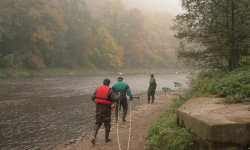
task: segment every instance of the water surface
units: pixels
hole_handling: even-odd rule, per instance
[[[11,78],[4,78],[0,79],[0,150],[7,150],[34,149],[57,149],[71,139],[75,139],[84,133],[90,131],[95,121],[95,105],[91,100],[91,96],[97,86],[102,84],[102,81],[106,78],[111,79],[111,85],[115,84],[119,75],[115,74],[111,75],[95,75],[73,76],[45,76],[41,77]],[[128,83],[133,94],[144,93],[146,94],[150,75],[148,74],[123,74],[124,82]],[[157,91],[161,91],[161,87],[167,87],[175,89],[173,82],[181,82],[185,88],[187,85],[187,74],[154,74],[157,82]],[[133,102],[133,109],[146,102],[143,100],[139,100],[135,99]]]

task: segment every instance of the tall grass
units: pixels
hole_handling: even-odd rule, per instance
[[[177,116],[176,112],[178,107],[179,107],[189,99],[201,91],[197,90],[193,89],[194,90],[191,90],[186,94],[175,99],[173,104],[166,110],[159,120],[152,125],[149,130],[146,138],[147,140],[147,148],[151,150],[194,150],[198,147],[195,136],[191,131],[192,130],[187,130],[184,128],[179,127],[177,124]]]

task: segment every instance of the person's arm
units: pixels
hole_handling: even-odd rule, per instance
[[[154,78],[150,79],[150,80],[149,84],[152,85],[155,83],[155,79]]]
[[[92,100],[93,102],[96,96],[96,89],[92,96]]]
[[[126,93],[130,98],[130,100],[133,100],[133,96],[129,86],[127,84],[126,89]]]

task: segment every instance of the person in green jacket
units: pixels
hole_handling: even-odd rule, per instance
[[[118,111],[119,107],[123,106],[122,107],[123,109],[123,113],[122,120],[124,122],[126,122],[126,117],[128,108],[127,97],[126,95],[128,95],[131,101],[133,100],[133,96],[131,92],[130,88],[127,83],[123,82],[123,78],[122,77],[118,77],[118,82],[116,83],[112,86],[112,90],[118,93],[119,91],[120,95],[120,98],[118,102],[116,102],[115,110],[116,122],[118,122]]]
[[[153,74],[151,74],[150,77],[151,79],[149,81],[149,85],[147,93],[147,97],[148,99],[147,103],[150,103],[150,96],[152,96],[152,103],[154,103],[154,97],[157,84]]]

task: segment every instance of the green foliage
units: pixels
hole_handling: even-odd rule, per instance
[[[236,103],[245,101],[249,101],[250,93],[250,68],[248,67],[243,67],[245,68],[240,68],[228,73],[217,70],[204,71],[199,74],[196,79],[192,79],[190,80],[191,90],[193,90],[198,91],[197,95],[205,95],[209,94],[212,95],[216,95],[220,97],[225,97],[227,103]]]
[[[250,56],[249,49],[249,39],[250,35],[249,32],[245,32],[250,28],[249,20],[250,21],[249,15],[250,15],[250,0],[243,0],[239,1],[235,0],[226,0],[218,1],[214,0],[210,1],[206,0],[182,0],[182,7],[187,11],[184,13],[176,16],[174,20],[174,26],[173,28],[176,32],[175,37],[179,39],[181,43],[178,49],[178,58],[188,65],[204,69],[212,69],[229,70],[231,71],[241,66],[244,66],[248,63],[243,59]]]
[[[162,87],[163,92],[165,92],[166,93],[171,91],[171,89],[167,87]]]
[[[177,117],[176,114],[166,111],[159,121],[152,125],[149,130],[148,133],[147,139],[148,139],[147,145],[148,145],[150,149],[157,150],[184,150],[191,150],[195,149],[195,136],[189,131],[184,128],[181,128],[177,126],[176,121]]]
[[[13,54],[8,54],[10,55],[7,55],[2,58],[0,58],[0,67],[9,68],[11,68],[13,66],[14,56]]]
[[[238,62],[239,67],[250,66],[250,56],[243,56],[241,60],[239,62],[239,64]]]
[[[36,69],[45,69],[46,68],[43,62],[45,61],[37,56],[31,56],[29,60],[29,65],[30,63],[31,68]]]
[[[193,91],[191,91],[185,95],[181,96],[180,97],[179,99],[175,99],[174,102],[169,109],[168,108],[158,121],[151,126],[149,130],[146,138],[147,140],[147,145],[149,149],[156,150],[166,150],[164,149],[171,150],[192,150],[197,149],[197,143],[195,137],[195,136],[191,131],[184,128],[179,127],[176,122],[177,118],[176,110],[191,97],[197,93]]]
[[[181,90],[182,84],[178,82],[174,82],[175,87],[179,87]]]
[[[232,103],[240,102],[245,99],[245,98],[250,97],[250,71],[249,67],[247,68],[236,70],[221,77],[212,79],[207,88],[210,93],[212,94],[216,94],[222,97],[226,97],[227,98],[227,102]]]

